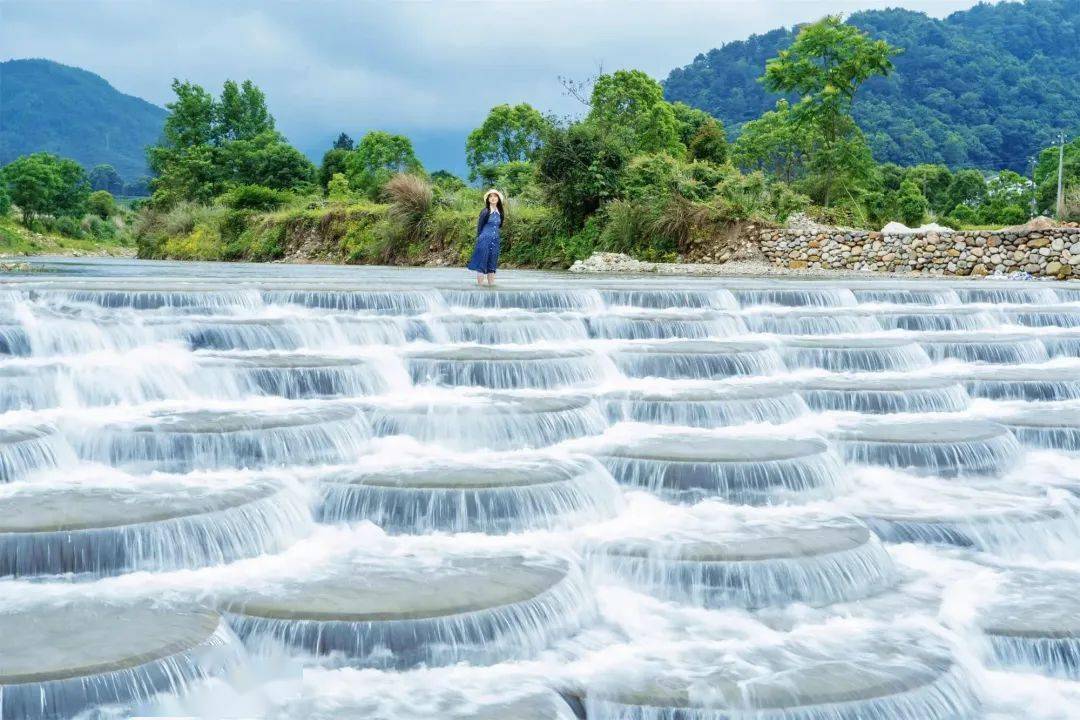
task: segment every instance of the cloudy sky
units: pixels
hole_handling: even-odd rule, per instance
[[[162,105],[170,99],[170,81],[177,76],[219,91],[223,79],[251,79],[264,89],[280,129],[303,151],[317,158],[340,130],[357,137],[374,128],[410,134],[427,168],[462,168],[464,136],[498,103],[527,101],[540,109],[562,115],[577,113],[581,105],[565,95],[556,77],[586,78],[602,64],[603,69],[640,68],[660,79],[714,46],[778,27],[860,9],[901,6],[941,17],[974,4],[973,0],[742,0],[618,2],[504,0],[500,2],[309,0],[0,0],[0,58],[44,57],[97,72],[122,91]]]

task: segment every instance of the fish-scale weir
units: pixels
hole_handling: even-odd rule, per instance
[[[1080,290],[1069,286],[999,281],[791,281],[603,278],[513,272],[497,288],[472,288],[456,273],[438,270],[227,265],[203,267],[96,261],[0,282],[0,718],[11,720],[142,714],[199,716],[228,699],[262,697],[234,712],[262,717],[491,718],[649,720],[966,720],[1010,717],[972,676],[977,661],[1018,687],[1031,672],[1054,677],[1057,708],[1080,681],[1071,563],[1080,549]],[[305,670],[299,696],[279,692],[282,667]]]

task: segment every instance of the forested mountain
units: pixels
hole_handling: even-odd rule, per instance
[[[43,151],[74,159],[88,169],[100,164],[111,164],[125,180],[131,181],[148,173],[145,148],[159,139],[166,114],[165,110],[142,99],[121,93],[95,73],[42,59],[21,59],[0,63],[0,167],[22,155]]]
[[[1080,0],[1029,0],[994,4],[981,4],[938,21],[918,12],[895,9],[854,13],[847,22],[905,51],[894,59],[895,71],[890,77],[870,79],[857,93],[853,114],[868,138],[877,160],[907,165],[942,162],[951,165],[1030,172],[1029,159],[1055,141],[1058,130],[1080,132]],[[722,119],[735,134],[743,123],[772,108],[778,96],[769,94],[758,81],[767,60],[792,43],[797,29],[780,29],[723,46],[696,57],[690,65],[672,71],[664,83],[666,98],[699,107]]]

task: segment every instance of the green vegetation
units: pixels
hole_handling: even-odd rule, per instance
[[[94,186],[94,189],[107,189],[115,195],[140,195],[139,190],[146,184],[139,179],[149,174],[145,148],[159,139],[166,114],[163,109],[141,99],[120,93],[101,77],[84,70],[41,59],[0,61],[0,106],[3,110],[3,121],[0,125],[0,167],[21,156],[42,151],[73,159],[86,169],[107,163],[130,188]]]
[[[263,93],[248,80],[241,85],[227,80],[219,98],[215,100],[206,90],[190,82],[174,81],[175,101],[167,105],[170,113],[165,122],[162,141],[148,150],[149,164],[157,175],[151,180],[152,202],[159,207],[170,207],[182,201],[210,202],[216,197],[241,185],[260,185],[276,190],[306,190],[314,187],[316,172],[314,166],[275,130],[274,120],[267,110]]]
[[[900,49],[832,16],[802,28],[792,43],[763,66],[762,85],[793,96],[747,124],[731,144],[721,121],[702,110],[665,100],[661,85],[640,71],[622,70],[573,86],[590,108],[580,120],[558,122],[525,104],[496,106],[466,141],[472,186],[444,170],[427,175],[407,137],[375,129],[356,141],[342,132],[317,170],[289,160],[295,153],[276,132],[261,92],[249,83],[227,83],[219,100],[192,84],[177,82],[162,144],[149,150],[153,166],[159,170],[152,199],[141,211],[135,232],[141,256],[229,260],[272,260],[300,251],[340,262],[462,264],[471,250],[483,188],[492,183],[510,193],[502,256],[506,264],[561,268],[598,250],[622,252],[647,260],[670,260],[724,247],[733,226],[745,222],[780,222],[799,210],[825,222],[869,226],[899,220],[914,226],[929,218],[954,226],[1025,222],[1036,186],[1009,170],[992,176],[971,168],[954,172],[943,164],[877,165],[854,113],[861,87],[892,75]],[[1077,174],[1077,150],[1069,148],[1069,173]]]
[[[365,135],[354,150],[345,151],[344,162],[345,174],[351,188],[365,195],[370,199],[376,199],[384,185],[397,173],[423,173],[422,165],[415,155],[411,142],[407,137],[380,131],[373,131]]]
[[[853,102],[853,117],[862,129],[877,160],[908,166],[927,163],[995,170],[1005,168],[1028,174],[1030,158],[1055,142],[1057,130],[1080,133],[1080,38],[1080,4],[1072,0],[1027,0],[1023,2],[983,3],[940,20],[900,8],[853,13],[845,23],[904,51],[894,58],[896,72],[868,81]],[[761,67],[795,42],[800,29],[779,29],[697,55],[691,64],[671,72],[664,84],[665,97],[700,108],[723,120],[729,130],[741,135],[747,124],[773,108],[783,90],[760,83]],[[800,97],[797,92],[782,96],[795,103]]]
[[[90,192],[91,185],[82,167],[74,161],[46,153],[35,153],[17,159],[0,170],[0,255],[78,252],[118,252],[131,242],[128,228],[131,212],[121,208],[106,190]],[[11,212],[17,208],[21,222],[17,223]]]
[[[471,180],[479,180],[486,185],[499,185],[512,195],[518,195],[523,189],[523,183],[528,180],[527,173],[516,173],[525,177],[515,177],[514,171],[508,171],[507,167],[524,167],[533,160],[542,144],[544,136],[553,126],[553,122],[525,102],[515,106],[501,105],[493,108],[482,125],[471,132],[466,141],[466,155]]]
[[[824,222],[877,228],[894,219],[915,226],[929,219],[955,227],[1017,224],[1027,220],[1032,207],[1049,210],[1056,194],[1056,150],[1041,152],[1033,183],[1013,171],[952,170],[945,163],[876,164],[872,144],[856,120],[864,88],[897,75],[901,49],[833,16],[807,26],[760,69],[762,86],[781,95],[772,109],[747,120],[732,143],[721,120],[700,109],[665,99],[662,86],[640,70],[621,70],[570,86],[589,108],[579,120],[547,118],[526,103],[496,106],[468,138],[466,149],[472,184],[443,170],[427,174],[407,137],[372,129],[357,140],[341,132],[317,169],[278,133],[262,92],[250,82],[226,81],[218,98],[196,84],[177,80],[160,142],[149,149],[152,196],[133,211],[116,201],[117,171],[104,164],[86,174],[76,162],[42,153],[22,157],[0,171],[0,209],[18,210],[25,230],[87,242],[135,243],[142,258],[269,261],[295,256],[336,262],[462,265],[471,251],[484,188],[492,184],[509,193],[501,259],[508,265],[561,268],[596,251],[622,252],[649,261],[725,254],[741,223],[780,223],[797,211]],[[1066,148],[1067,213],[1080,211],[1080,140]]]

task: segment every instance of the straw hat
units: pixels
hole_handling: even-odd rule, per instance
[[[490,189],[486,191],[484,195],[484,200],[486,204],[488,198],[494,192],[499,198],[500,202],[504,205],[506,204],[506,200],[504,195],[498,190],[494,188],[490,188]]]

